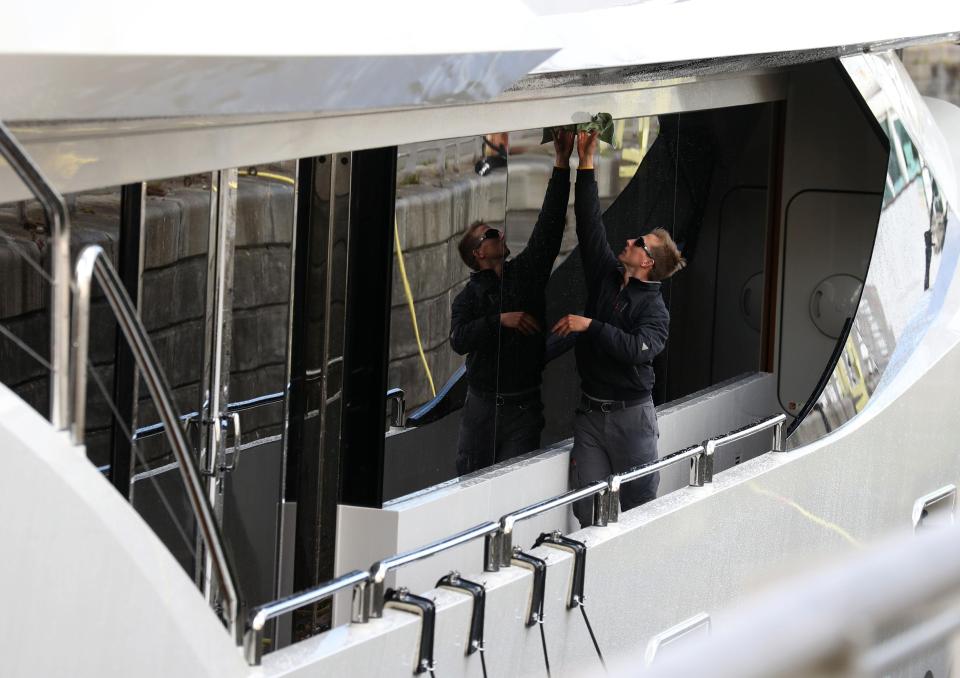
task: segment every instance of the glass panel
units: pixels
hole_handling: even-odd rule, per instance
[[[900,120],[895,120],[894,123],[898,142],[902,149],[907,170],[907,182],[919,175],[922,166],[922,162],[914,143],[909,136]]]
[[[578,162],[576,150],[572,153],[569,195],[563,172],[555,174],[556,150],[540,128],[487,135],[486,156],[475,163],[481,182],[496,178],[506,164],[507,186],[499,193],[508,208],[504,217],[506,256],[501,279],[494,271],[474,273],[465,290],[474,291],[485,274],[491,281],[485,300],[499,299],[496,369],[481,369],[483,362],[470,363],[477,347],[467,347],[467,380],[454,378],[442,389],[443,379],[433,375],[442,398],[419,410],[429,386],[405,299],[406,287],[398,265],[395,270],[390,386],[403,388],[412,413],[407,427],[388,430],[387,445],[387,498],[395,497],[450,477],[448,452],[454,440],[484,441],[484,460],[468,469],[475,470],[570,438],[581,391],[574,350],[577,332],[565,338],[550,330],[567,314],[586,315],[587,283],[578,249],[573,196]],[[612,144],[600,143],[594,163],[600,209],[612,257],[623,261],[637,236],[661,228],[670,234],[691,264],[682,275],[661,282],[660,293],[671,316],[669,340],[653,362],[653,399],[665,403],[760,367],[763,296],[766,287],[765,250],[769,220],[767,198],[773,117],[770,106],[749,106],[696,113],[613,121]],[[421,241],[408,247],[403,240],[421,236],[431,227],[438,238],[453,238],[452,230],[439,234],[443,218],[452,213],[458,221],[470,222],[450,194],[468,195],[462,186],[477,184],[477,178],[455,174],[448,162],[439,162],[441,150],[454,146],[449,141],[400,149],[397,215],[407,281],[417,310],[424,296],[423,265],[410,274],[411,252],[430,251]],[[432,315],[416,310],[426,361],[446,378],[456,365],[438,360],[445,344],[430,324],[431,339],[424,341],[423,319]],[[433,282],[452,267],[435,258],[426,279]],[[483,243],[486,226],[498,225],[489,217],[474,235],[472,253]],[[483,414],[472,395],[479,390],[493,395]],[[418,463],[403,465],[390,459],[415,459]],[[404,475],[416,475],[417,482],[404,483]],[[500,149],[506,152],[507,163],[498,157]]]
[[[573,182],[577,163],[574,136],[564,140],[568,153],[559,152],[551,140],[543,144],[544,130],[537,128],[511,132],[508,197],[507,235],[510,257],[504,271],[503,313],[515,315],[522,313],[533,326],[506,326],[501,329],[500,389],[504,399],[497,410],[498,462],[538,449],[542,445],[571,436],[572,392],[578,388],[572,352],[562,354],[571,347],[571,339],[561,340],[549,331],[560,314],[558,305],[568,301],[573,283],[569,271],[580,266],[579,260],[567,260],[577,245],[573,204]],[[548,364],[548,356],[561,356],[557,363]],[[574,169],[554,169],[568,162]],[[556,369],[561,362],[566,369]]]
[[[203,344],[211,212],[211,175],[204,174],[154,181],[147,184],[142,248],[144,252],[140,314],[172,389],[176,407],[183,417],[196,417],[202,406],[203,390]],[[138,389],[139,404],[135,416],[140,457],[134,460],[134,471],[138,472],[173,462],[164,436],[153,429],[158,422],[155,407],[141,383]]]
[[[241,596],[252,607],[274,599],[274,572],[277,537],[277,508],[280,498],[283,447],[282,432],[286,393],[290,290],[291,252],[294,229],[296,161],[290,161],[240,169],[238,179],[230,357],[229,410],[239,415],[243,449],[238,451],[233,437],[228,438],[228,456],[234,469],[227,472],[224,485],[223,530],[232,555]]]
[[[301,171],[310,173],[300,177],[301,187],[310,186],[308,213],[298,215],[299,226],[305,230],[297,235],[297,293],[303,302],[294,321],[294,371],[291,377],[290,424],[286,438],[287,469],[286,499],[296,501],[296,548],[285,544],[282,557],[292,562],[292,583],[280,572],[278,577],[288,593],[315,585],[334,576],[337,505],[341,480],[339,465],[343,381],[344,331],[346,306],[352,163],[350,153],[313,158],[301,161]],[[331,627],[332,611],[330,601],[296,610],[292,616],[293,638],[299,640]],[[300,205],[308,203],[302,195]]]
[[[894,143],[891,147],[889,156],[887,176],[887,191],[885,194],[885,204],[894,198],[903,188],[906,185],[907,181],[903,174],[895,145],[897,139],[893,139]],[[885,125],[884,130],[888,131]]]
[[[286,381],[287,333],[289,321],[290,272],[294,211],[295,160],[239,170],[239,177],[233,299],[233,322],[230,367],[229,399],[233,407],[243,407],[243,443],[278,435],[281,429],[283,407],[282,396]]]
[[[49,416],[49,367],[50,349],[49,276],[48,235],[43,214],[38,204],[31,201],[0,206],[0,297],[0,380],[44,416]]]
[[[48,309],[49,287],[49,235],[43,211],[35,201],[27,201],[0,207],[0,291],[0,380],[46,417],[49,413],[49,381],[50,319]],[[95,284],[91,306],[89,361],[94,370],[89,379],[85,442],[89,459],[98,467],[109,468],[112,425],[111,403],[97,383],[112,395],[116,323],[99,290]],[[71,237],[73,259],[84,246],[95,244],[102,246],[116,267],[120,190],[109,188],[65,196],[72,225]]]
[[[771,121],[769,107],[744,107],[699,113],[614,121],[613,145],[600,142],[594,163],[603,222],[613,254],[623,254],[627,241],[661,226],[671,234],[690,264],[681,274],[662,283],[661,292],[671,315],[671,333],[665,349],[655,358],[655,403],[667,402],[759,367],[762,298],[764,286],[764,244],[768,220],[766,184],[769,172]],[[514,258],[522,249],[538,217],[552,167],[552,145],[541,145],[542,129],[511,132],[508,239]],[[540,444],[545,446],[572,436],[573,413],[580,399],[580,379],[570,341],[549,333],[543,377],[543,397],[546,421]],[[584,314],[587,301],[586,284],[576,236],[572,194],[562,241],[546,290],[546,322],[548,331],[565,314]]]
[[[198,413],[201,409],[204,389],[203,372],[204,328],[211,215],[211,174],[201,174],[154,181],[147,183],[142,241],[143,255],[140,314],[172,390],[176,407],[182,417],[189,420],[187,431],[195,445],[200,434]],[[160,427],[154,404],[138,375],[137,391],[138,401],[134,416],[137,439],[133,449],[133,474],[130,493],[132,503],[193,577],[196,565],[195,522],[173,454]]]
[[[492,250],[504,244],[495,237],[482,237],[490,229],[502,229],[507,199],[506,153],[510,139],[500,133],[402,146],[398,150],[396,227],[388,387],[403,389],[409,417],[405,427],[391,426],[393,415],[388,404],[384,497],[397,497],[458,475],[457,450],[463,444],[459,473],[488,465],[493,456],[492,440],[493,422],[483,424],[488,429],[482,438],[461,434],[461,407],[466,397],[467,381],[493,393],[495,386],[499,329],[499,286],[494,272],[473,272],[464,259],[465,255],[475,267],[487,268]],[[489,284],[464,289],[472,277]],[[472,377],[463,378],[467,362]]]

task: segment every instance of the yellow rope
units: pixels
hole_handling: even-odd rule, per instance
[[[241,176],[261,177],[293,185],[295,184],[294,180],[290,177],[271,172],[259,171],[252,173],[248,170],[239,170],[238,173]]]
[[[429,383],[432,395],[436,397],[436,391],[432,374],[425,355],[419,331],[412,292],[410,286],[405,267],[403,254],[400,242],[399,235],[398,224],[395,217],[394,233],[395,237],[395,247],[399,269],[405,293],[407,303],[416,340],[419,354]]]
[[[801,515],[815,524],[835,533],[856,548],[863,548],[863,544],[842,527],[823,518],[809,511],[796,502],[788,498],[782,496],[772,491],[761,487],[754,481],[751,481],[747,484],[751,490],[763,496],[769,497],[786,505],[794,509]]]

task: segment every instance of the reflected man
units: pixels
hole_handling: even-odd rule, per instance
[[[470,225],[459,242],[459,252],[463,260],[473,271],[467,284],[453,301],[450,339],[453,350],[466,356],[467,395],[462,414],[458,443],[457,470],[462,475],[538,448],[544,421],[540,391],[545,351],[545,288],[561,245],[570,190],[569,159],[576,139],[570,131],[555,134],[555,165],[538,219],[524,251],[514,259],[510,259],[503,232],[480,222]]]
[[[581,383],[581,399],[574,423],[574,442],[570,462],[570,484],[575,489],[657,459],[658,429],[652,395],[654,383],[653,358],[663,349],[669,333],[669,314],[661,294],[661,281],[671,276],[685,264],[670,234],[661,227],[627,240],[619,254],[615,254],[607,241],[592,162],[598,134],[581,132],[578,137],[579,166],[575,192],[576,231],[588,290],[585,316],[569,315],[559,319],[552,331],[561,336],[578,333],[575,352]],[[660,474],[654,474],[621,487],[621,506],[624,511],[655,498]],[[591,500],[576,503],[574,511],[582,526],[590,524],[592,513]]]

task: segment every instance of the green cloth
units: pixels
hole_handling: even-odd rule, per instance
[[[599,131],[599,140],[611,145],[613,145],[614,128],[612,114],[600,112],[593,116],[589,122],[580,123],[561,126],[544,128],[541,143],[553,142],[552,129],[562,129],[574,132],[585,131]]]

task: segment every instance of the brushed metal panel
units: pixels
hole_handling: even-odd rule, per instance
[[[217,117],[15,124],[10,128],[58,189],[65,193],[228,167],[240,167],[285,159],[487,133],[492,129],[521,129],[568,123],[575,110],[604,110],[617,117],[635,117],[773,101],[785,98],[786,82],[781,73],[725,75],[703,80],[693,77],[642,83],[632,82],[550,89],[546,94],[538,90],[511,92],[489,103],[418,108],[394,111],[363,111],[340,115],[221,116]],[[0,164],[0,203],[29,198],[27,192],[5,164]]]

